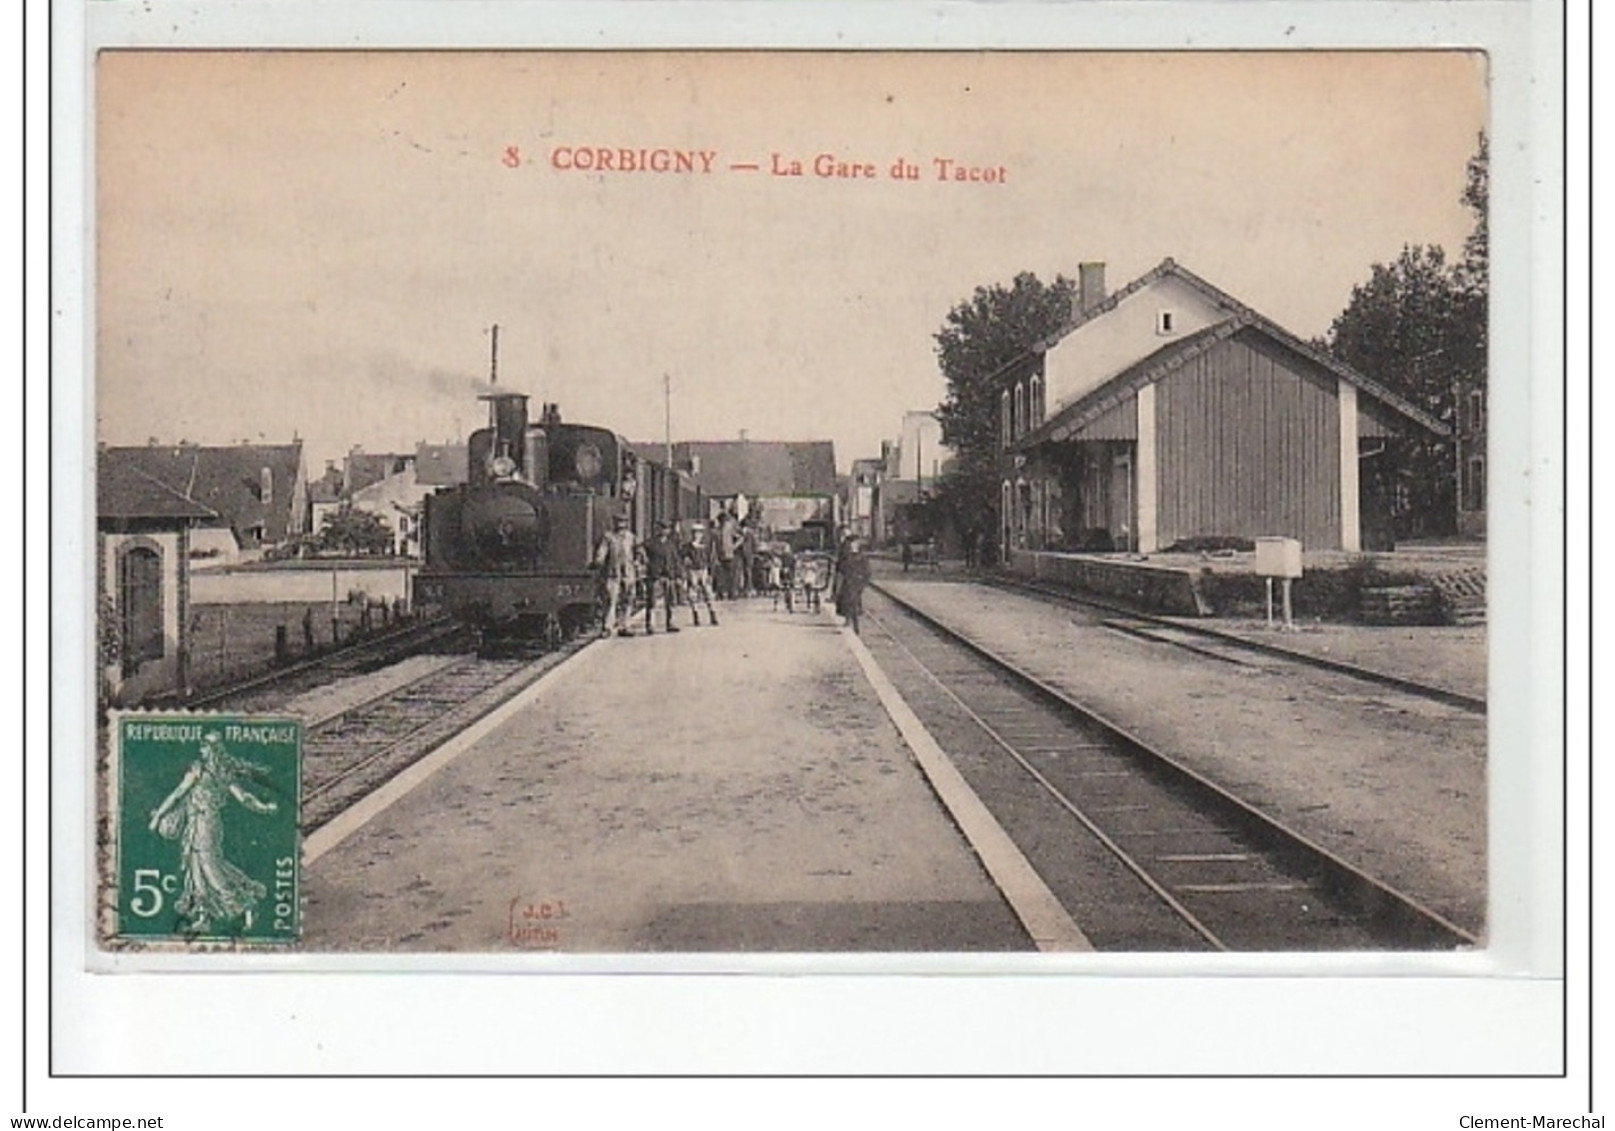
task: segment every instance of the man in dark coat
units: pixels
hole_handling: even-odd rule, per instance
[[[651,635],[653,615],[659,595],[664,606],[666,631],[672,633],[680,631],[673,622],[673,608],[677,600],[678,583],[682,567],[681,557],[677,542],[673,536],[671,524],[665,521],[657,524],[655,535],[645,548],[646,556],[647,590],[645,617],[645,635]]]
[[[859,620],[862,609],[862,594],[870,579],[870,569],[868,557],[863,551],[860,541],[855,536],[846,540],[839,575],[839,584],[836,601],[837,612],[844,617],[856,635],[859,631]]]

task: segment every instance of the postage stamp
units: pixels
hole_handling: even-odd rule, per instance
[[[116,723],[114,791],[116,937],[126,940],[231,941],[269,943],[296,941],[300,930],[300,807],[302,723],[296,718],[179,714],[124,714]]]

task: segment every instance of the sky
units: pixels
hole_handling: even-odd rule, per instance
[[[1440,244],[1456,255],[1472,223],[1459,194],[1487,112],[1484,56],[1457,52],[826,53],[822,52],[110,52],[96,62],[93,367],[98,439],[109,444],[304,440],[311,476],[355,445],[376,452],[459,438],[484,422],[492,324],[499,326],[498,384],[636,439],[684,439],[833,440],[840,471],[897,436],[904,410],[932,408],[945,397],[932,340],[953,306],[1028,269],[1046,280],[1100,260],[1113,290],[1170,257],[1306,339],[1324,333],[1372,268],[1411,244]]]

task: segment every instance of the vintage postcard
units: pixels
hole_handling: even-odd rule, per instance
[[[1545,1063],[1529,1025],[1488,1033],[1453,976],[1541,967],[1562,912],[1540,875],[1542,756],[1522,740],[1532,647],[1516,547],[1527,504],[1517,471],[1531,408],[1529,198],[1516,109],[1521,55],[1492,38],[1407,34],[1370,50],[1342,32],[1260,50],[1140,49],[1126,36],[1018,50],[682,48],[634,39],[635,49],[299,49],[210,34],[178,51],[130,34],[87,57],[85,436],[86,701],[95,720],[85,969],[134,973],[149,1004],[185,991],[245,1018],[283,1016],[251,995],[295,991],[299,1018],[418,1034],[394,994],[405,981],[463,1046],[388,1058],[365,1036],[299,1052],[321,1067],[332,1047],[366,1071],[702,1071],[704,1050],[613,1019],[612,993],[737,994],[749,1034],[756,986],[790,995],[827,1071],[1315,1071],[1344,1063],[1305,1034],[1167,1048],[1083,1031],[1068,1049],[1007,1032],[991,1053],[880,1038],[901,1017],[912,1039],[1022,1016],[1226,1016],[1230,973],[1250,1014],[1283,1017],[1302,998],[1357,1003],[1368,980],[1395,978],[1393,1015],[1317,1011],[1368,1033],[1351,1066],[1471,1072]],[[793,1071],[787,1038],[726,1044],[722,1070]],[[75,1064],[175,1063],[164,1047],[112,1055],[79,1030]],[[194,1055],[260,1072],[246,1023]],[[978,979],[994,978],[991,1009],[962,1000]]]
[[[210,709],[217,721],[120,723],[115,791],[116,939],[274,940],[310,951],[500,954],[1458,952],[1487,945],[1488,60],[1482,52],[1129,53],[115,51],[95,60],[97,693],[102,710]]]

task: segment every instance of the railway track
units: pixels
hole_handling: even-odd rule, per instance
[[[174,705],[192,709],[225,709],[257,713],[273,711],[298,694],[347,676],[364,673],[430,649],[451,649],[469,640],[462,626],[445,618],[432,618],[376,634],[332,652],[272,670],[186,699]]]
[[[1098,948],[1133,950],[1297,950],[1452,949],[1477,945],[1477,936],[1359,869],[1049,686],[874,586],[864,641],[1051,889]]]
[[[304,739],[303,826],[305,833],[316,829],[530,685],[586,645],[586,639],[538,657],[487,658],[468,655],[366,701],[309,723]]]
[[[1485,699],[1426,683],[1248,638],[1180,619],[1151,615],[1051,586],[1000,577],[980,579],[983,583],[1006,591],[1037,597],[1066,607],[1099,612],[1104,626],[1149,641],[1173,646],[1237,664],[1262,665],[1288,664],[1334,673],[1484,716],[1488,708]]]

